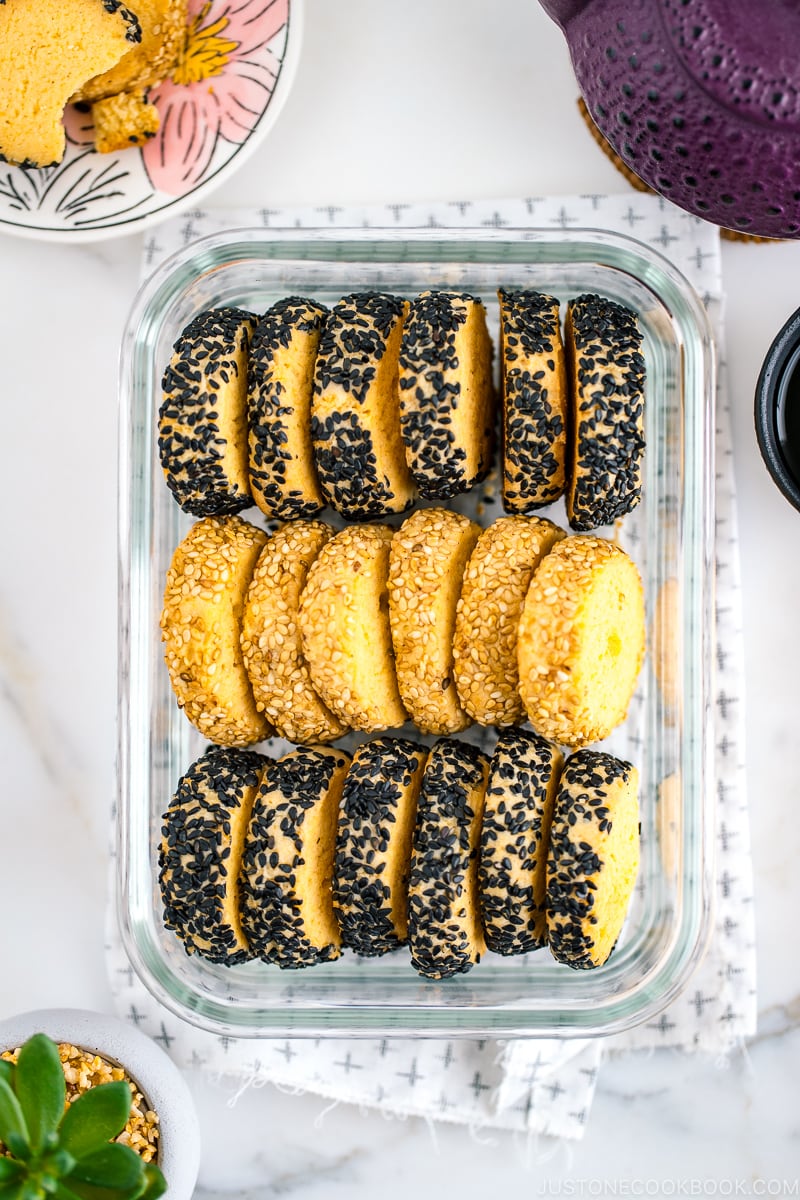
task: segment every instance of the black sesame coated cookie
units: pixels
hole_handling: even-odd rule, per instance
[[[492,343],[487,329],[484,303],[467,293],[427,291],[413,301],[404,328],[400,351],[400,419],[407,460],[422,497],[444,500],[469,489],[488,472],[491,465],[494,425],[494,393],[492,383]]]
[[[253,957],[240,922],[239,870],[245,834],[262,771],[269,761],[263,756],[251,751],[212,747],[193,763],[179,783],[168,810],[164,813],[158,863],[165,926],[178,934],[188,954],[195,953],[212,962],[234,965]]]
[[[251,490],[256,504],[267,516],[282,519],[313,517],[324,507],[325,501],[317,478],[310,432],[310,412],[316,356],[328,310],[317,302],[294,296],[277,302],[258,323],[251,339],[248,374],[248,410]]]
[[[333,889],[334,907],[341,930],[343,944],[362,956],[380,956],[406,943],[408,935],[408,881],[413,830],[427,749],[402,738],[378,737],[362,744],[356,751],[344,785],[339,816]]]
[[[440,739],[432,749],[425,771],[418,806],[409,880],[409,936],[412,964],[420,975],[436,980],[469,971],[485,951],[485,939],[481,920],[477,880],[480,830],[489,763],[485,755],[474,747],[452,739]]]
[[[341,750],[321,747],[298,748],[265,768],[253,807],[241,867],[242,927],[253,953],[285,969],[296,969],[339,958],[341,951],[341,936],[332,901],[332,882],[338,809],[350,756]]]
[[[642,461],[645,447],[644,430],[645,361],[641,351],[642,337],[635,314],[629,308],[593,294],[579,296],[568,305],[566,323],[567,366],[571,376],[572,415],[566,502],[569,523],[574,530],[587,531],[613,522],[635,507],[641,499]]]
[[[559,324],[559,303],[555,298],[530,290],[499,289],[501,342],[502,436],[503,479],[502,494],[504,508],[510,513],[526,513],[554,502],[564,492],[567,437],[567,387],[564,351]]]
[[[337,512],[351,520],[364,520],[409,509],[417,493],[407,465],[400,429],[398,386],[398,351],[408,302],[384,293],[368,292],[347,295],[333,307],[319,344],[311,412],[311,433],[319,482],[326,500]]]
[[[638,773],[634,765],[605,753],[583,749],[567,759],[554,806],[548,855],[546,904],[548,940],[552,954],[559,961],[579,970],[603,965],[614,948],[623,925],[639,866],[639,841]]]
[[[505,730],[500,735],[491,761],[481,833],[479,875],[481,910],[488,949],[502,955],[515,955],[529,952],[547,944],[545,908],[546,864],[553,803],[564,758],[558,748],[537,735],[523,730]]]
[[[257,320],[253,314],[236,308],[219,308],[198,313],[175,342],[172,358],[163,375],[163,397],[158,420],[158,443],[160,459],[168,487],[183,510],[196,516],[237,513],[252,504],[249,479],[247,420],[247,362],[249,341]]]

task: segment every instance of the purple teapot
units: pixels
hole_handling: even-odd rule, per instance
[[[577,80],[591,116],[610,145],[628,167],[655,191],[696,215],[742,233],[777,238],[800,238],[800,0],[539,0],[566,35]]]

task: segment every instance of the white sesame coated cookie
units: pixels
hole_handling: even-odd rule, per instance
[[[504,726],[521,724],[526,716],[519,692],[517,638],[520,616],[532,575],[542,558],[565,533],[558,526],[543,518],[516,515],[499,519],[481,533],[466,566],[458,602],[453,643],[454,677],[461,705],[472,719],[484,725]]]
[[[114,67],[85,81],[71,97],[72,102],[93,102],[122,94],[141,93],[167,77],[175,65],[178,54],[185,41],[188,11],[188,0],[137,0],[133,6],[141,27],[141,41],[132,47]]]
[[[293,743],[328,742],[343,735],[347,729],[324,704],[314,689],[302,646],[299,611],[300,599],[310,567],[333,534],[333,529],[321,521],[297,520],[286,524],[269,538],[261,551],[247,591],[243,612],[241,643],[245,664],[257,707],[271,723],[280,736]]]
[[[389,623],[388,590],[389,554],[393,531],[383,525],[364,525],[345,528],[326,543],[310,568],[300,604],[300,622],[303,650],[310,672],[313,686],[331,712],[351,728],[373,733],[401,726],[407,718],[398,689]]]
[[[268,535],[237,516],[205,518],[195,524],[177,547],[168,570],[160,625],[166,663],[177,703],[205,738],[225,746],[248,746],[269,737],[272,728],[256,706],[241,649],[241,625],[245,597],[255,565]]]
[[[604,739],[625,718],[643,660],[645,641],[645,620],[642,582],[636,566],[625,552],[607,540],[591,536],[569,536],[556,543],[535,571],[523,606],[518,635],[518,661],[521,698],[534,731],[562,745],[577,747]]]
[[[460,705],[453,675],[453,638],[458,600],[464,568],[480,533],[480,527],[463,515],[441,508],[420,509],[408,517],[394,536],[391,545],[388,586],[390,623],[400,695],[409,715],[423,732],[441,734],[456,732],[469,724],[469,718]]]

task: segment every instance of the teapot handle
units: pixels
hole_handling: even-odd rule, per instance
[[[575,16],[591,2],[591,0],[539,0],[542,7],[547,13],[560,27],[565,34],[567,26]]]

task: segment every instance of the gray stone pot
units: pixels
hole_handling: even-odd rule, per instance
[[[194,1104],[186,1082],[176,1066],[156,1044],[133,1026],[115,1016],[76,1009],[45,1009],[22,1014],[0,1022],[0,1050],[19,1048],[34,1033],[43,1032],[56,1042],[66,1042],[112,1060],[125,1068],[159,1116],[159,1165],[168,1183],[167,1200],[190,1200],[198,1175],[200,1156],[200,1131]]]

